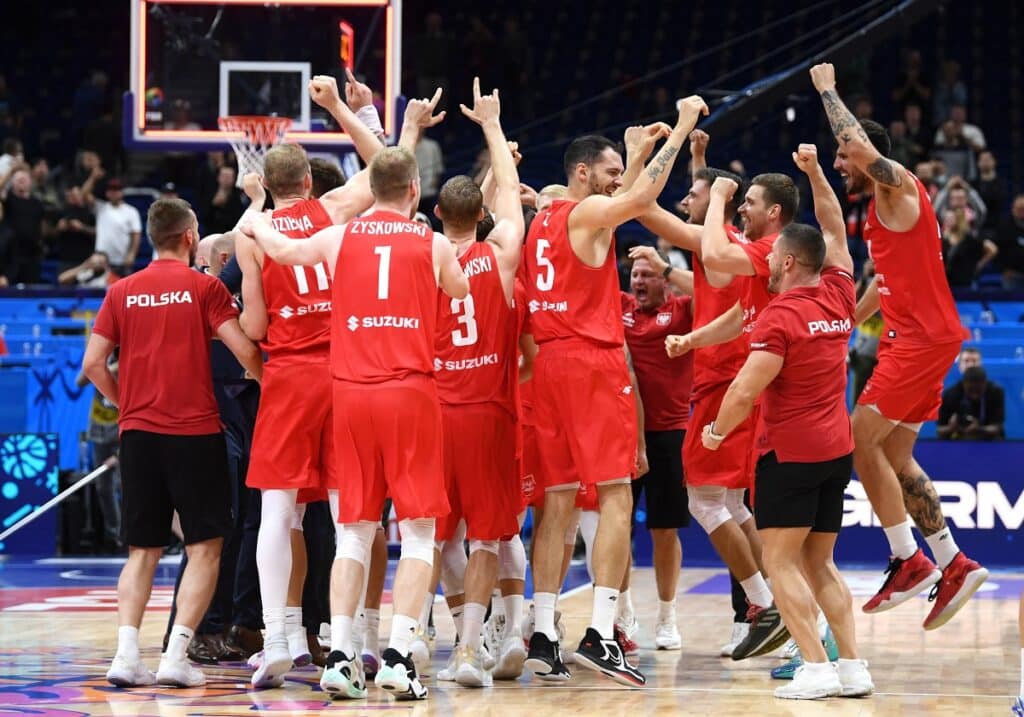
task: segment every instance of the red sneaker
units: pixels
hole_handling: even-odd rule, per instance
[[[895,607],[935,584],[942,578],[942,573],[932,561],[926,557],[920,548],[908,559],[891,558],[886,571],[888,576],[878,593],[861,608],[867,613],[881,612]]]
[[[639,654],[639,645],[631,638],[627,634],[622,628],[617,625],[614,628],[614,636],[622,649],[624,655],[629,656],[635,656]]]
[[[954,558],[943,570],[941,581],[934,587],[929,597],[935,604],[923,624],[925,630],[934,630],[946,624],[970,598],[987,579],[989,572],[978,563],[966,557],[961,551]]]

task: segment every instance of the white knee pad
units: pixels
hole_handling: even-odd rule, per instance
[[[336,548],[336,559],[351,559],[365,566],[369,566],[371,549],[376,531],[377,523],[369,521],[359,521],[359,522],[342,526]]]
[[[471,539],[469,542],[469,551],[470,555],[477,551],[485,551],[497,556],[499,549],[499,541],[495,540],[487,540]]]
[[[688,486],[688,504],[689,510],[694,519],[705,531],[709,535],[732,517],[726,505],[726,488],[714,486]]]
[[[404,519],[399,522],[399,528],[401,535],[401,548],[400,559],[418,559],[432,566],[434,554],[435,518],[417,518],[415,519]]]
[[[297,504],[295,507],[291,529],[297,531],[303,532],[303,525],[304,515],[306,511],[306,504]]]
[[[565,531],[564,540],[564,545],[575,545],[577,532],[580,524],[581,509],[575,508],[570,519]]]
[[[744,489],[729,489],[726,493],[726,507],[732,517],[740,526],[752,518],[752,514],[743,502],[744,493]]]
[[[499,557],[498,574],[498,580],[525,580],[526,564],[526,557],[525,548],[520,536],[516,535],[510,540],[500,542],[498,552]]]
[[[440,580],[443,592],[448,597],[464,594],[464,579],[468,561],[463,541],[464,529],[457,529],[455,538],[444,543],[441,553],[441,563]],[[459,537],[460,531],[463,537]]]

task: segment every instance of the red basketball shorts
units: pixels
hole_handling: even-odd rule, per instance
[[[540,348],[534,368],[534,417],[539,455],[539,485],[545,489],[576,482],[591,485],[613,480],[634,477],[638,443],[636,405],[622,348],[602,348],[583,341],[545,342]]]
[[[329,366],[325,363],[275,365],[272,360],[266,364],[261,383],[261,395],[256,419],[246,483],[249,487],[259,489],[309,489],[318,492],[338,487],[331,401],[327,400],[332,382]]]
[[[961,341],[931,345],[914,345],[910,346],[883,342],[879,347],[877,364],[858,400],[858,405],[875,406],[883,417],[895,422],[917,424],[935,420],[938,416],[944,380],[956,360],[961,348]]]
[[[443,517],[449,512],[442,465],[442,435],[440,409],[435,384],[431,377],[411,376],[401,380],[370,384],[333,380],[334,430],[338,462],[339,488],[339,522],[380,521],[385,498],[391,496],[399,520],[410,518]]]
[[[712,486],[733,489],[746,489],[752,486],[753,476],[755,441],[759,415],[757,407],[745,421],[731,431],[717,451],[708,450],[703,446],[701,438],[704,427],[715,419],[730,383],[724,382],[706,392],[691,404],[689,423],[683,446],[684,483],[689,486]]]
[[[543,487],[538,485],[539,465],[540,460],[535,425],[519,423],[521,448],[519,475],[520,476],[518,514],[531,505],[543,505]]]
[[[443,456],[446,492],[450,508],[448,515],[438,521],[437,537],[440,541],[453,538],[460,519],[466,520],[466,539],[497,540],[510,538],[518,532],[519,483],[515,458],[516,440],[516,421],[506,410],[495,404],[469,404],[465,405],[442,405],[441,410],[444,447]]]

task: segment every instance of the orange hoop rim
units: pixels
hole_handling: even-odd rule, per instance
[[[272,144],[280,139],[293,123],[289,117],[248,115],[230,115],[218,118],[218,126],[222,131],[243,133],[250,142],[264,144]]]

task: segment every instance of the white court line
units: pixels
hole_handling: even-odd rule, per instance
[[[702,693],[746,695],[769,695],[773,694],[773,689],[761,690],[745,688],[681,687],[660,687],[656,686],[636,687],[589,685],[572,686],[562,683],[556,688],[560,691],[582,691],[591,692],[595,691],[620,692],[640,691],[645,692]],[[961,698],[980,699],[1005,701],[1014,699],[1016,695],[970,694],[958,693],[890,693],[874,691],[871,697],[892,697]],[[517,689],[522,686],[514,683],[495,685],[487,689],[497,690]]]

